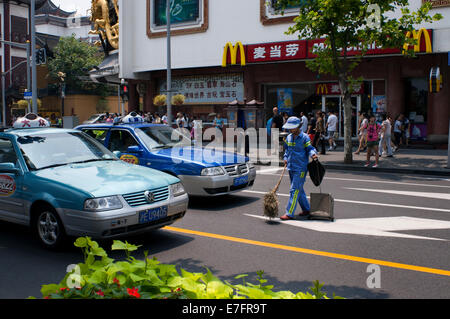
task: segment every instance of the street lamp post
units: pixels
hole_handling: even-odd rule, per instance
[[[167,107],[167,113],[168,125],[171,126],[172,124],[172,117],[171,92],[172,89],[171,68],[171,21],[170,4],[171,0],[166,0],[166,13],[167,35],[167,97],[166,101]]]
[[[37,76],[36,71],[37,73],[36,62],[36,43],[35,20],[35,0],[31,0],[31,12],[30,16],[31,24],[31,52],[32,62],[31,66],[32,70],[32,107],[33,113],[37,114],[38,112],[37,99]]]

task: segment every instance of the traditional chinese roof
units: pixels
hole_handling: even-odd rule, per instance
[[[38,9],[42,7],[47,0],[36,0],[35,2],[35,6],[37,10]],[[17,0],[13,2],[17,2],[21,4],[25,4],[29,6],[31,5],[31,0]],[[7,1],[2,1],[5,2]]]
[[[43,2],[42,6],[38,9],[36,11],[36,15],[49,15],[56,16],[64,18],[68,18],[76,13],[76,11],[70,12],[62,10],[59,6],[57,6],[50,0],[43,0],[40,2]]]

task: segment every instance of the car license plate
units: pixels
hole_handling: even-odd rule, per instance
[[[248,182],[248,176],[243,176],[241,177],[235,178],[234,181],[234,186],[239,186],[245,184],[249,183]]]
[[[140,224],[147,223],[166,217],[168,212],[168,207],[166,206],[156,208],[143,211],[139,212],[139,222]]]

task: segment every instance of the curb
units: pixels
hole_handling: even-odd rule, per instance
[[[369,168],[359,166],[351,165],[328,164],[322,162],[322,164],[326,169],[335,170],[357,171],[374,172],[378,172],[398,174],[408,174],[421,175],[444,176],[450,176],[450,169],[447,171],[433,170],[414,168],[385,168],[381,167],[373,168],[367,167]]]
[[[424,175],[439,176],[450,177],[450,169],[446,169],[448,171],[427,169],[413,168],[395,168],[379,167],[375,168],[360,166],[349,164],[329,164],[325,162],[320,162],[326,169],[333,170],[349,171],[368,172],[377,172],[397,174],[403,174]],[[256,162],[255,165],[268,166],[260,162]],[[279,164],[280,167],[284,166],[284,163],[280,161]]]

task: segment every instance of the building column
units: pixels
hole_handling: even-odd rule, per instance
[[[404,107],[404,83],[402,77],[402,70],[400,61],[396,58],[391,61],[387,66],[387,74],[386,84],[387,112],[395,119],[399,114],[404,112],[405,108]]]
[[[447,65],[447,55],[441,54],[439,59],[436,59],[434,65],[439,66],[443,77],[443,86],[440,92],[436,93],[429,93],[428,120],[427,124],[428,130],[428,142],[435,144],[442,144],[447,143],[448,135],[450,113],[449,109],[450,101],[450,74],[449,76],[450,69]]]
[[[139,94],[137,90],[137,83],[135,83],[131,81],[130,80],[128,85],[129,91],[128,111],[128,112],[137,111],[139,110]]]
[[[157,112],[157,110],[156,106],[153,105],[153,101],[155,93],[154,87],[153,86],[153,82],[149,81],[147,81],[146,84],[146,93],[144,97],[144,111],[147,112],[153,113]]]
[[[244,70],[244,98],[246,98],[248,102],[252,100],[257,98],[258,95],[256,91],[256,87],[254,79],[255,79],[253,69],[252,71],[251,67],[247,66]]]

